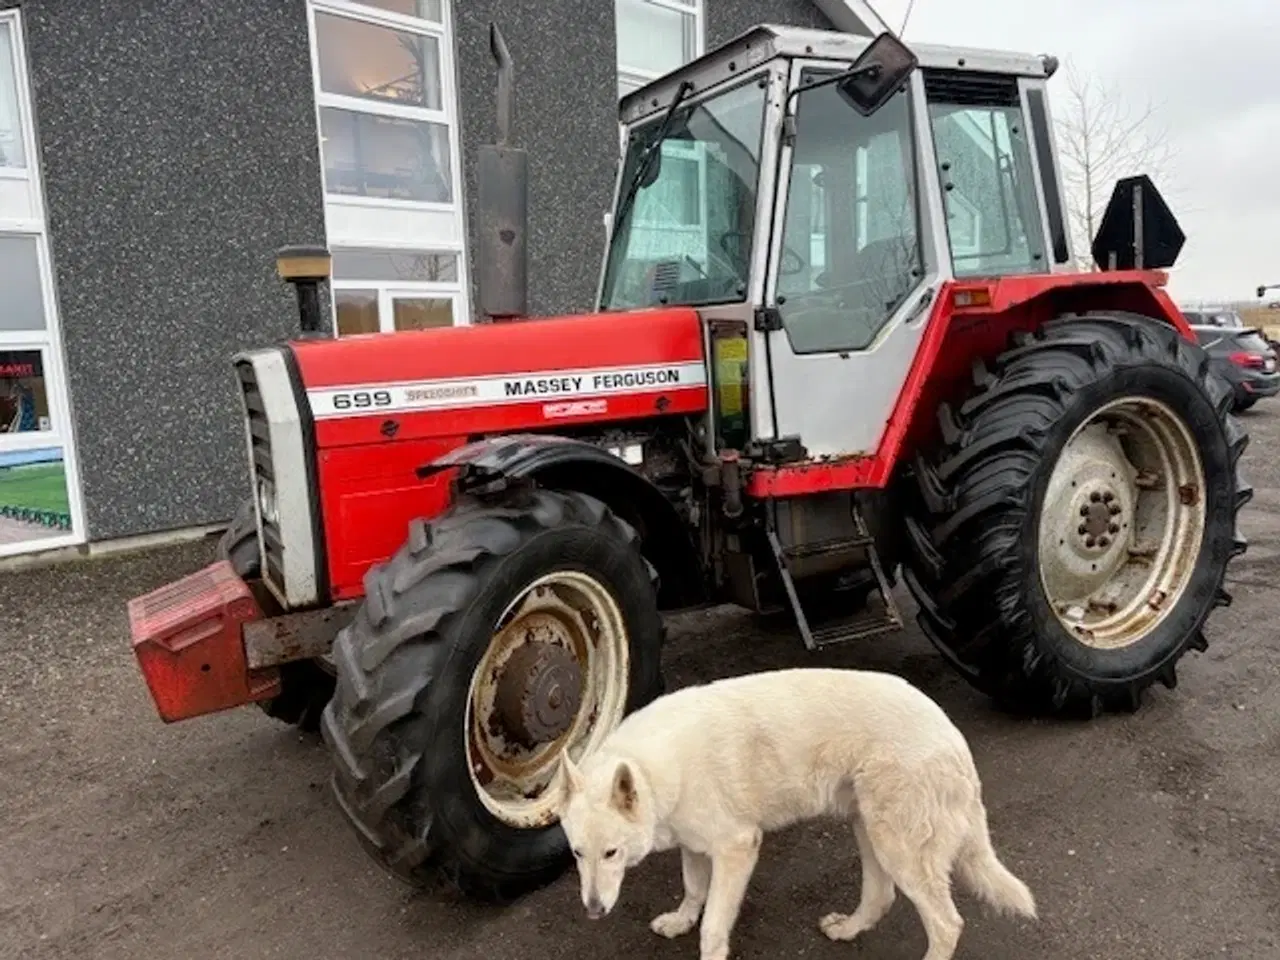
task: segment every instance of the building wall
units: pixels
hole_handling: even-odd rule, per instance
[[[296,332],[297,313],[291,290],[274,275],[274,251],[287,243],[324,243],[325,237],[305,0],[221,0],[212,4],[176,0],[0,0],[0,7],[19,6],[23,12],[72,407],[90,540],[224,521],[248,492],[243,437],[229,359],[239,349],[267,344]]]
[[[603,217],[611,202],[618,142],[616,52],[614,10],[612,0],[558,0],[554,3],[523,0],[454,0],[469,244],[476,249],[475,167],[478,148],[496,137],[496,67],[489,48],[489,22],[497,22],[512,56],[516,78],[512,139],[529,153],[529,308],[535,315],[587,310],[593,304],[604,243]]]
[[[705,0],[707,6],[706,39],[707,49],[711,49],[760,24],[777,24],[824,29],[832,29],[831,23],[818,9],[811,0]]]

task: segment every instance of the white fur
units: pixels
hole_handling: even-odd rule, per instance
[[[652,920],[652,930],[669,938],[690,932],[701,917],[701,960],[727,960],[730,938],[764,833],[819,816],[846,816],[852,820],[862,864],[861,901],[852,914],[827,914],[819,927],[832,940],[851,940],[883,918],[900,888],[920,912],[930,942],[924,960],[951,960],[964,924],[950,896],[952,869],[974,893],[1003,911],[1034,918],[1037,906],[1029,889],[1002,865],[991,845],[979,777],[964,737],[938,705],[903,679],[886,673],[829,669],[791,669],[753,674],[675,691],[627,717],[597,751],[576,766],[566,754],[562,761],[560,819],[576,858],[583,902],[592,917],[604,916],[617,901],[625,871],[652,852],[680,847],[685,891],[679,907]]]

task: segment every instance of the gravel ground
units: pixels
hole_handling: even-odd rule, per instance
[[[0,575],[0,772],[0,958],[200,958],[227,957],[538,960],[569,957],[695,958],[696,938],[667,942],[648,933],[647,920],[679,899],[678,858],[661,854],[633,872],[616,913],[602,923],[586,921],[572,876],[506,910],[486,909],[437,891],[414,892],[389,879],[364,855],[329,797],[326,758],[317,742],[246,708],[169,727],[158,721],[129,652],[125,600],[206,561],[212,544],[199,543],[134,556]],[[949,673],[917,631],[811,657],[790,628],[727,611],[694,614],[675,621],[665,668],[673,685],[804,662],[899,671],[940,701],[970,738],[984,780],[995,846],[1038,896],[1043,920],[1031,925],[989,917],[966,895],[957,900],[968,923],[957,957],[969,960],[1161,960],[1280,957],[1280,840],[1274,808],[1280,789],[1280,674],[1275,625],[1280,619],[1280,459],[1280,404],[1270,403],[1242,417],[1253,437],[1246,464],[1257,493],[1243,522],[1252,547],[1230,574],[1236,602],[1211,619],[1209,652],[1184,661],[1177,690],[1155,689],[1140,713],[1083,725],[1017,721],[1002,716]],[[735,956],[920,960],[926,943],[918,917],[902,897],[886,920],[856,946],[831,944],[815,928],[819,915],[857,902],[858,871],[849,834],[841,826],[807,826],[769,837],[737,929]]]

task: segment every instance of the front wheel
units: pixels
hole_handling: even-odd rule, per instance
[[[1164,323],[1128,314],[1098,314],[1054,321],[1031,335],[1024,335],[988,369],[976,367],[976,392],[957,410],[940,410],[944,444],[934,457],[919,456],[913,466],[916,486],[907,523],[911,550],[903,572],[921,609],[920,624],[946,658],[974,685],[1011,706],[1042,712],[1138,707],[1142,692],[1157,680],[1174,687],[1176,662],[1190,649],[1205,649],[1203,626],[1213,609],[1230,601],[1223,587],[1226,565],[1247,546],[1237,531],[1237,512],[1252,494],[1237,472],[1247,439],[1230,414],[1231,392],[1211,371],[1205,354]]]
[[[577,759],[596,748],[626,715],[662,692],[659,660],[662,632],[651,569],[640,553],[636,532],[598,500],[578,492],[526,491],[497,504],[465,499],[437,520],[414,523],[408,543],[389,561],[366,576],[366,601],[333,646],[338,688],[323,717],[322,730],[335,762],[334,794],[376,861],[415,886],[439,875],[469,895],[489,901],[506,901],[556,879],[571,862],[550,789],[562,750]]]

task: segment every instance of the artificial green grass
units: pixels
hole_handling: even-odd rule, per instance
[[[0,508],[7,507],[49,511],[61,514],[69,514],[69,501],[64,466],[61,462],[13,466],[0,469]]]

